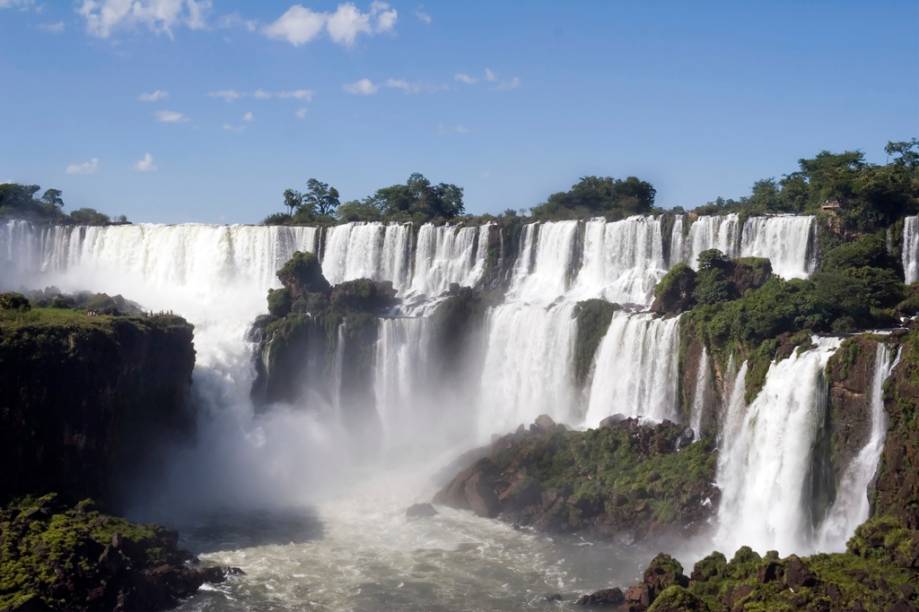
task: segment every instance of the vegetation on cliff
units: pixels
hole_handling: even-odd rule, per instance
[[[774,550],[762,556],[747,547],[740,548],[729,562],[721,552],[714,552],[696,563],[689,577],[684,574],[680,563],[664,554],[657,555],[644,572],[642,581],[623,591],[619,588],[607,589],[580,599],[579,604],[589,605],[592,598],[602,594],[610,609],[634,612],[695,612],[823,610],[914,610],[919,602],[919,531],[908,529],[892,517],[881,517],[862,524],[849,542],[845,553],[823,554],[801,557],[793,554],[781,559]]]
[[[18,467],[0,472],[0,500],[31,492],[58,491],[70,500],[86,497],[109,498],[114,477],[155,460],[154,447],[163,439],[193,435],[195,418],[186,402],[194,363],[191,325],[175,315],[126,316],[100,314],[83,309],[34,307],[20,294],[2,294],[0,302],[0,374],[0,464]],[[95,296],[96,302],[115,303],[111,298]]]
[[[599,299],[590,299],[578,303],[574,310],[574,316],[577,322],[577,332],[574,349],[574,366],[575,380],[578,385],[583,385],[587,379],[594,361],[595,353],[607,331],[614,313],[621,306]]]
[[[670,422],[653,425],[622,417],[612,417],[594,430],[570,431],[543,415],[527,431],[522,427],[515,433],[500,438],[488,448],[486,456],[458,474],[435,496],[435,502],[471,510],[479,514],[549,531],[568,532],[586,529],[608,535],[625,532],[641,535],[664,531],[690,533],[701,526],[717,506],[718,492],[713,483],[716,463],[711,439],[692,442],[692,433]]]
[[[178,534],[154,525],[136,524],[100,512],[89,499],[72,505],[63,503],[57,495],[49,494],[38,498],[30,497],[21,498],[0,509],[0,610],[66,610],[75,612],[93,610],[160,610],[175,606],[180,598],[190,595],[205,582],[222,582],[227,574],[239,571],[216,567],[202,568],[191,554],[177,547]]]
[[[23,219],[38,223],[92,225],[125,224],[128,220],[122,215],[113,220],[108,216],[90,208],[81,208],[68,213],[63,212],[64,203],[61,190],[48,188],[39,198],[34,197],[40,190],[39,185],[25,185],[13,183],[0,183],[0,220],[8,218]]]

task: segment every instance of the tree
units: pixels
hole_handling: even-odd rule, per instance
[[[649,183],[632,176],[623,180],[610,177],[584,176],[566,192],[558,192],[550,195],[546,202],[532,209],[533,216],[542,219],[568,219],[592,216],[603,216],[614,221],[631,215],[648,213],[652,210],[656,194],[654,187]]]
[[[62,208],[64,204],[62,197],[62,191],[57,189],[47,189],[42,196],[41,200],[47,204],[58,207],[58,208]]]
[[[314,178],[310,178],[307,183],[307,191],[302,197],[302,204],[311,207],[320,215],[324,216],[333,214],[340,203],[339,198],[339,193],[335,187],[330,187],[328,183],[324,183]]]
[[[289,215],[293,215],[294,211],[299,209],[303,204],[303,195],[300,193],[292,189],[286,189],[283,194],[284,206],[288,208]]]

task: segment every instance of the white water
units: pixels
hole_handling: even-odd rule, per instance
[[[606,417],[617,413],[657,421],[668,420],[679,422],[677,402],[679,338],[678,334],[679,318],[660,319],[647,314],[630,314],[618,312],[613,315],[608,331],[598,347],[589,394],[589,404],[585,422],[588,427],[595,427]]]
[[[902,259],[904,271],[905,281],[908,284],[919,282],[919,215],[905,218],[904,223],[902,246]]]
[[[836,338],[814,338],[816,348],[789,357],[771,365],[762,390],[748,407],[738,428],[741,384],[735,385],[720,449],[717,483],[722,492],[716,545],[723,550],[734,550],[744,544],[761,551],[776,549],[782,554],[810,549],[815,543],[815,533],[810,518],[809,478],[817,432],[824,415],[826,399],[825,365],[839,344]]]
[[[690,425],[697,439],[701,436],[701,424],[707,396],[708,389],[711,383],[711,376],[709,359],[707,347],[703,346],[699,364],[693,396],[693,402],[691,410]]]
[[[419,229],[415,259],[414,275],[411,288],[415,292],[431,296],[439,295],[449,289],[450,282],[468,286],[475,286],[481,278],[484,271],[491,226],[487,224],[479,227],[439,226],[425,224]]]
[[[870,391],[871,428],[869,438],[865,445],[847,467],[838,486],[836,499],[821,526],[819,536],[819,550],[843,552],[845,549],[847,540],[859,525],[869,517],[870,505],[867,493],[869,485],[876,473],[882,452],[887,429],[887,423],[883,395],[883,386],[897,362],[898,358],[884,342],[878,342],[875,354],[875,362]]]
[[[749,217],[741,227],[737,213],[728,215],[699,217],[690,224],[686,245],[680,249],[687,263],[695,269],[699,253],[709,249],[718,249],[729,257],[760,257],[769,259],[775,273],[786,278],[806,278],[815,269],[815,216],[781,215],[762,217]],[[675,224],[674,234],[678,231]],[[682,237],[678,241],[682,246]],[[672,255],[671,260],[676,261]]]

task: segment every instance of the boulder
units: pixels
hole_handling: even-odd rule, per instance
[[[784,582],[789,588],[796,589],[802,587],[814,587],[817,583],[817,578],[815,573],[796,555],[791,555],[785,560],[784,577]]]
[[[576,601],[576,605],[582,606],[603,607],[617,606],[625,602],[625,597],[620,588],[609,588],[596,591],[582,596]]]
[[[410,506],[406,509],[406,517],[410,519],[425,518],[432,517],[438,514],[433,505],[429,503],[417,503]]]

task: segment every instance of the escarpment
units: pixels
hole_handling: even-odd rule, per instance
[[[129,316],[97,314],[93,311],[22,306],[0,310],[0,463],[17,468],[0,470],[0,497],[7,499],[21,494],[55,491],[70,499],[92,498],[114,500],[116,483],[156,464],[161,442],[193,437],[196,419],[188,401],[195,356],[190,323],[175,315]]]

